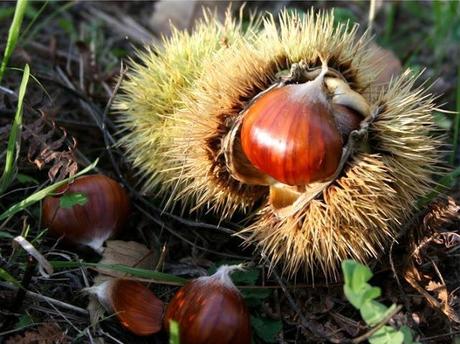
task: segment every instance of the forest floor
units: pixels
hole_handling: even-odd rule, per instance
[[[122,68],[121,61],[126,61],[146,44],[161,45],[161,36],[169,34],[168,21],[171,15],[178,28],[190,29],[201,13],[200,3],[191,2],[178,6],[173,2],[115,1],[93,2],[89,1],[49,2],[34,1],[27,6],[18,41],[0,85],[0,165],[2,169],[7,159],[7,146],[18,105],[18,97],[24,66],[28,63],[31,73],[24,102],[20,150],[14,165],[16,177],[0,197],[0,297],[0,343],[168,343],[165,332],[146,337],[135,336],[121,326],[116,317],[107,316],[92,323],[88,309],[88,296],[80,291],[91,286],[94,279],[100,272],[119,276],[123,271],[116,268],[107,272],[97,265],[100,255],[88,249],[73,249],[57,243],[55,239],[47,235],[41,219],[42,206],[40,201],[20,206],[21,212],[8,213],[12,206],[36,196],[38,192],[99,160],[93,171],[112,177],[122,183],[129,192],[132,200],[132,212],[127,227],[116,239],[138,242],[120,247],[126,253],[145,250],[150,269],[189,279],[205,275],[223,263],[249,263],[251,267],[235,276],[234,281],[242,290],[250,311],[254,343],[365,343],[373,333],[343,295],[343,280],[327,283],[319,278],[314,284],[299,277],[294,282],[275,269],[271,274],[250,247],[242,247],[239,238],[230,235],[239,229],[238,220],[222,223],[211,214],[199,219],[179,213],[162,212],[156,199],[140,193],[136,174],[124,157],[123,149],[112,144],[120,136],[110,109]],[[380,302],[386,305],[396,304],[403,306],[386,322],[392,326],[408,325],[417,341],[423,343],[460,343],[460,157],[459,151],[460,107],[460,2],[376,1],[375,17],[372,28],[376,43],[394,53],[388,61],[421,74],[418,83],[432,83],[431,90],[444,112],[436,112],[437,124],[445,130],[449,151],[444,157],[448,172],[439,180],[440,186],[429,198],[388,253],[370,265],[373,275],[370,283],[381,288]],[[368,2],[272,1],[247,3],[247,10],[277,14],[284,6],[300,11],[335,8],[337,20],[358,22],[362,31],[368,26],[369,6]],[[159,281],[139,266],[131,271],[136,279],[152,282],[148,286],[166,304],[182,284],[165,280]],[[16,2],[3,1],[0,5],[0,53],[3,57]],[[44,260],[37,262],[31,249],[18,236],[34,247]],[[227,2],[205,1],[221,10],[227,7]],[[113,255],[120,241],[110,243]],[[105,262],[115,262],[105,253]]]

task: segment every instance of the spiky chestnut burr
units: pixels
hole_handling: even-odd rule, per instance
[[[227,45],[211,44],[212,48],[203,49],[208,33],[215,34],[217,25],[211,19],[192,35],[181,33],[166,44],[162,54],[141,56],[146,64],[133,64],[130,80],[124,84],[125,93],[118,99],[117,108],[121,113],[122,124],[130,133],[122,139],[135,166],[146,176],[146,190],[159,190],[170,195],[169,200],[186,202],[194,209],[210,207],[223,217],[231,216],[237,210],[251,210],[254,204],[266,199],[265,205],[256,214],[251,225],[240,233],[246,242],[256,243],[262,254],[270,257],[273,265],[281,263],[287,273],[293,274],[301,269],[313,274],[320,268],[327,277],[336,277],[338,261],[349,257],[362,261],[379,256],[398,235],[398,231],[414,210],[416,199],[426,193],[433,184],[433,175],[439,172],[439,139],[432,135],[436,130],[432,115],[433,98],[422,89],[414,89],[414,78],[408,71],[385,87],[374,86],[373,81],[378,74],[368,46],[367,36],[357,37],[357,26],[335,25],[332,13],[311,13],[303,17],[283,11],[278,21],[271,17],[258,27],[258,21],[243,35],[240,26],[227,18],[227,32],[219,31],[218,35]],[[323,101],[341,136],[341,150],[334,148],[340,156],[338,164],[336,157],[326,173],[312,177],[301,174],[300,181],[264,171],[261,164],[242,143],[242,125],[257,105],[277,89],[316,85],[312,88]],[[174,85],[165,81],[172,76],[182,81]]]

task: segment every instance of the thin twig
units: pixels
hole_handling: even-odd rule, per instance
[[[101,129],[103,135],[105,147],[111,161],[113,167],[119,179],[126,185],[127,183],[121,172],[121,171],[114,157],[112,150],[113,141],[110,143],[108,130],[106,126],[107,119],[107,115],[111,108],[112,104],[127,71],[127,68],[124,68],[123,63],[121,63],[120,68],[120,75],[116,84],[102,114],[101,123],[100,129]]]
[[[288,289],[282,279],[273,268],[272,273],[273,275],[280,286],[288,301],[291,306],[295,311],[301,322],[300,321],[301,326],[307,329],[315,335],[321,338],[325,338],[329,341],[333,343],[338,343],[341,342],[327,335],[327,334],[320,330],[312,324],[312,322],[307,320],[302,313],[300,308],[290,293]],[[263,255],[262,256],[268,263],[268,259]]]
[[[158,219],[154,216],[138,205],[134,206],[146,216],[166,230],[183,241],[194,247],[207,252],[225,257],[229,258],[247,260],[251,258],[249,257],[225,253],[206,248],[202,246],[196,244],[189,240],[167,225],[162,221]]]
[[[27,298],[33,299],[38,301],[45,302],[55,305],[59,307],[67,309],[81,314],[87,316],[89,316],[89,314],[86,310],[58,300],[30,291],[26,291],[25,296]],[[0,285],[1,287],[15,291],[19,289],[19,288],[8,283],[0,281]]]
[[[412,313],[410,304],[409,299],[406,294],[403,288],[394,264],[393,257],[393,251],[394,245],[396,241],[393,241],[390,246],[389,256],[389,260],[394,279],[396,280],[398,287],[399,290],[403,298],[405,305],[406,310],[410,313]]]
[[[388,321],[402,309],[402,305],[398,305],[395,309],[384,318],[378,325],[374,327],[364,334],[358,337],[354,338],[351,342],[351,343],[355,344],[363,342],[368,339],[384,326]]]
[[[452,331],[448,333],[445,333],[438,335],[427,337],[419,339],[419,342],[423,342],[436,340],[442,338],[449,337],[453,338],[454,335],[456,335],[460,334],[460,331]]]

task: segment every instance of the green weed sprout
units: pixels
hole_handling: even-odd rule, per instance
[[[346,260],[342,262],[342,268],[344,279],[344,293],[349,302],[360,311],[361,316],[365,323],[372,328],[367,334],[369,343],[374,344],[416,344],[413,339],[412,332],[407,326],[403,326],[398,329],[384,324],[402,308],[394,304],[389,307],[375,300],[382,295],[379,287],[374,287],[367,283],[371,279],[373,275],[371,271],[368,267],[353,260]]]

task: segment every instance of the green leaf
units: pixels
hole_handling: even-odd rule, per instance
[[[380,295],[380,289],[372,287],[366,282],[373,276],[371,270],[366,266],[352,260],[346,260],[342,262],[342,268],[345,282],[344,287],[344,293],[349,302],[356,308],[360,309],[364,302],[374,299]]]
[[[20,287],[21,284],[20,283],[17,279],[4,269],[0,268],[0,279],[13,284],[16,286]]]
[[[0,215],[0,221],[1,221],[11,216],[24,209],[41,200],[54,191],[58,188],[66,184],[70,181],[75,179],[77,177],[86,173],[91,170],[97,165],[98,159],[96,159],[93,163],[72,177],[67,178],[63,180],[36,192],[25,199],[15,204],[8,209]]]
[[[69,36],[74,37],[75,37],[76,33],[76,31],[72,21],[68,19],[66,19],[62,18],[64,19],[59,19],[57,22],[60,28],[64,30]]]
[[[409,327],[405,326],[401,326],[399,330],[403,333],[404,339],[403,343],[406,344],[414,344],[413,340],[413,336],[411,331]]]
[[[254,285],[255,285],[260,274],[260,270],[256,268],[253,268],[242,271],[236,271],[231,275],[232,279],[235,284]]]
[[[15,325],[15,329],[20,329],[25,328],[29,326],[34,323],[33,319],[27,314],[22,314],[19,318]]]
[[[353,274],[351,282],[351,288],[356,291],[360,290],[364,287],[368,285],[366,282],[370,280],[372,276],[373,275],[371,271],[367,266],[357,263],[353,271]]]
[[[169,327],[169,344],[180,344],[180,343],[179,324],[175,321],[174,320],[170,320]]]
[[[262,302],[264,300],[269,297],[272,293],[272,290],[268,288],[242,288],[244,289],[240,289],[240,291],[248,306],[249,307],[255,307],[259,306]]]
[[[402,344],[404,340],[404,336],[402,332],[398,331],[393,328],[389,326],[385,326],[380,329],[373,335],[369,338],[369,343],[372,344]]]
[[[29,66],[26,64],[23,74],[18,97],[18,103],[14,120],[13,121],[8,141],[6,157],[4,170],[2,175],[0,178],[0,194],[2,194],[9,186],[13,180],[16,169],[15,164],[19,153],[21,138],[20,133],[22,129],[23,103],[24,98],[29,78],[30,72]]]
[[[344,293],[347,299],[356,309],[360,309],[362,306],[362,293],[357,293],[352,290],[348,285],[344,285]]]
[[[274,320],[270,319],[251,316],[251,324],[254,329],[257,336],[261,338],[264,342],[269,343],[277,343],[277,335],[281,332],[282,328],[282,322],[279,320]]]
[[[18,38],[22,22],[27,5],[27,0],[17,0],[13,20],[9,29],[8,36],[4,53],[2,61],[0,67],[0,84],[3,77],[9,59],[15,48]]]
[[[453,187],[457,181],[457,179],[460,175],[460,166],[457,166],[456,168],[446,175],[444,176],[437,182],[437,186],[433,188],[433,191],[428,194],[417,202],[417,207],[421,208],[427,205],[442,192]]]
[[[348,20],[352,23],[358,22],[358,21],[355,15],[350,9],[342,7],[337,7],[335,8],[334,9],[334,22],[337,26],[337,24],[346,23]]]
[[[453,123],[452,119],[448,118],[445,114],[438,112],[434,112],[433,114],[433,118],[436,124],[441,128],[445,130],[450,130],[452,127]]]
[[[4,231],[0,231],[0,239],[13,239],[14,237],[13,235],[9,234],[10,233]]]
[[[377,287],[372,287],[368,284],[366,282],[366,288],[368,285],[368,289],[366,289],[362,295],[362,300],[363,304],[365,302],[371,301],[381,296],[381,289]]]
[[[376,301],[368,301],[363,303],[362,307],[360,308],[360,312],[363,319],[369,326],[374,326],[381,322],[385,317],[393,311],[397,307],[394,304],[389,308],[382,304]]]
[[[345,284],[349,286],[353,291],[361,290],[362,286],[372,277],[372,272],[368,267],[353,260],[346,260],[342,262],[342,268],[344,276]]]
[[[12,6],[10,7],[6,7],[0,8],[0,21],[4,21],[7,17],[8,18],[14,14],[15,10],[16,9]]]
[[[59,207],[62,208],[71,208],[76,205],[80,205],[82,206],[86,204],[88,200],[88,198],[86,194],[77,192],[75,193],[69,192],[60,197],[59,201]]]
[[[31,184],[38,185],[39,183],[40,182],[36,179],[28,175],[20,173],[19,172],[16,176],[17,181],[22,184]]]

